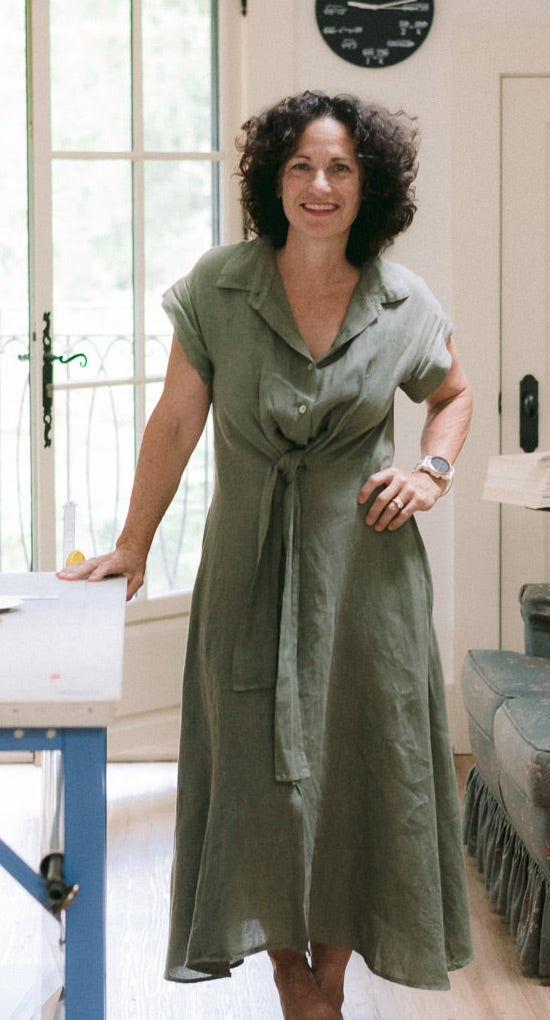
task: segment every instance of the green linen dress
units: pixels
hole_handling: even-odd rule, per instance
[[[202,559],[193,596],[184,681],[178,797],[167,979],[184,981],[226,976],[247,954],[281,946],[306,951],[309,939],[349,947],[361,953],[372,971],[390,980],[422,988],[447,989],[448,973],[471,959],[455,779],[446,718],[442,673],[431,621],[431,581],[425,552],[413,518],[397,531],[377,533],[365,525],[366,508],[357,504],[357,492],[372,473],[393,463],[393,396],[398,387],[420,402],[442,382],[451,363],[446,344],[451,326],[423,282],[405,268],[379,258],[363,269],[341,330],[328,353],[315,363],[302,341],[288,305],[272,246],[263,238],[213,250],[166,293],[163,303],[189,361],[212,387],[216,461],[215,490],[205,529]]]

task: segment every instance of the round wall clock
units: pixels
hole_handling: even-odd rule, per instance
[[[319,29],[327,45],[339,56],[349,62],[363,67],[378,68],[390,66],[410,57],[424,41],[431,27],[434,13],[434,0],[365,0],[316,0],[316,16]]]

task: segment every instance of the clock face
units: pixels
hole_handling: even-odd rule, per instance
[[[349,62],[363,67],[378,68],[396,64],[412,55],[424,41],[431,27],[434,10],[434,0],[338,0],[316,0],[316,16],[319,29],[327,45],[339,56]]]

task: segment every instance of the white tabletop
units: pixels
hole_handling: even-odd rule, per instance
[[[52,573],[0,574],[0,727],[105,726],[113,717],[115,706],[121,695],[126,582],[124,578],[111,578],[98,583],[61,581]],[[1,608],[10,598],[19,602],[12,608]]]

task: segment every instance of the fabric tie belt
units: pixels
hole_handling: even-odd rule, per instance
[[[308,777],[310,773],[304,747],[298,680],[298,648],[300,517],[300,506],[297,477],[303,466],[304,451],[299,449],[286,452],[271,466],[263,488],[259,509],[258,548],[254,575],[241,622],[237,632],[233,657],[233,690],[244,691],[274,687],[274,750],[275,780],[283,782],[294,782]],[[283,489],[280,510],[277,504]],[[276,525],[281,520],[281,532]]]

